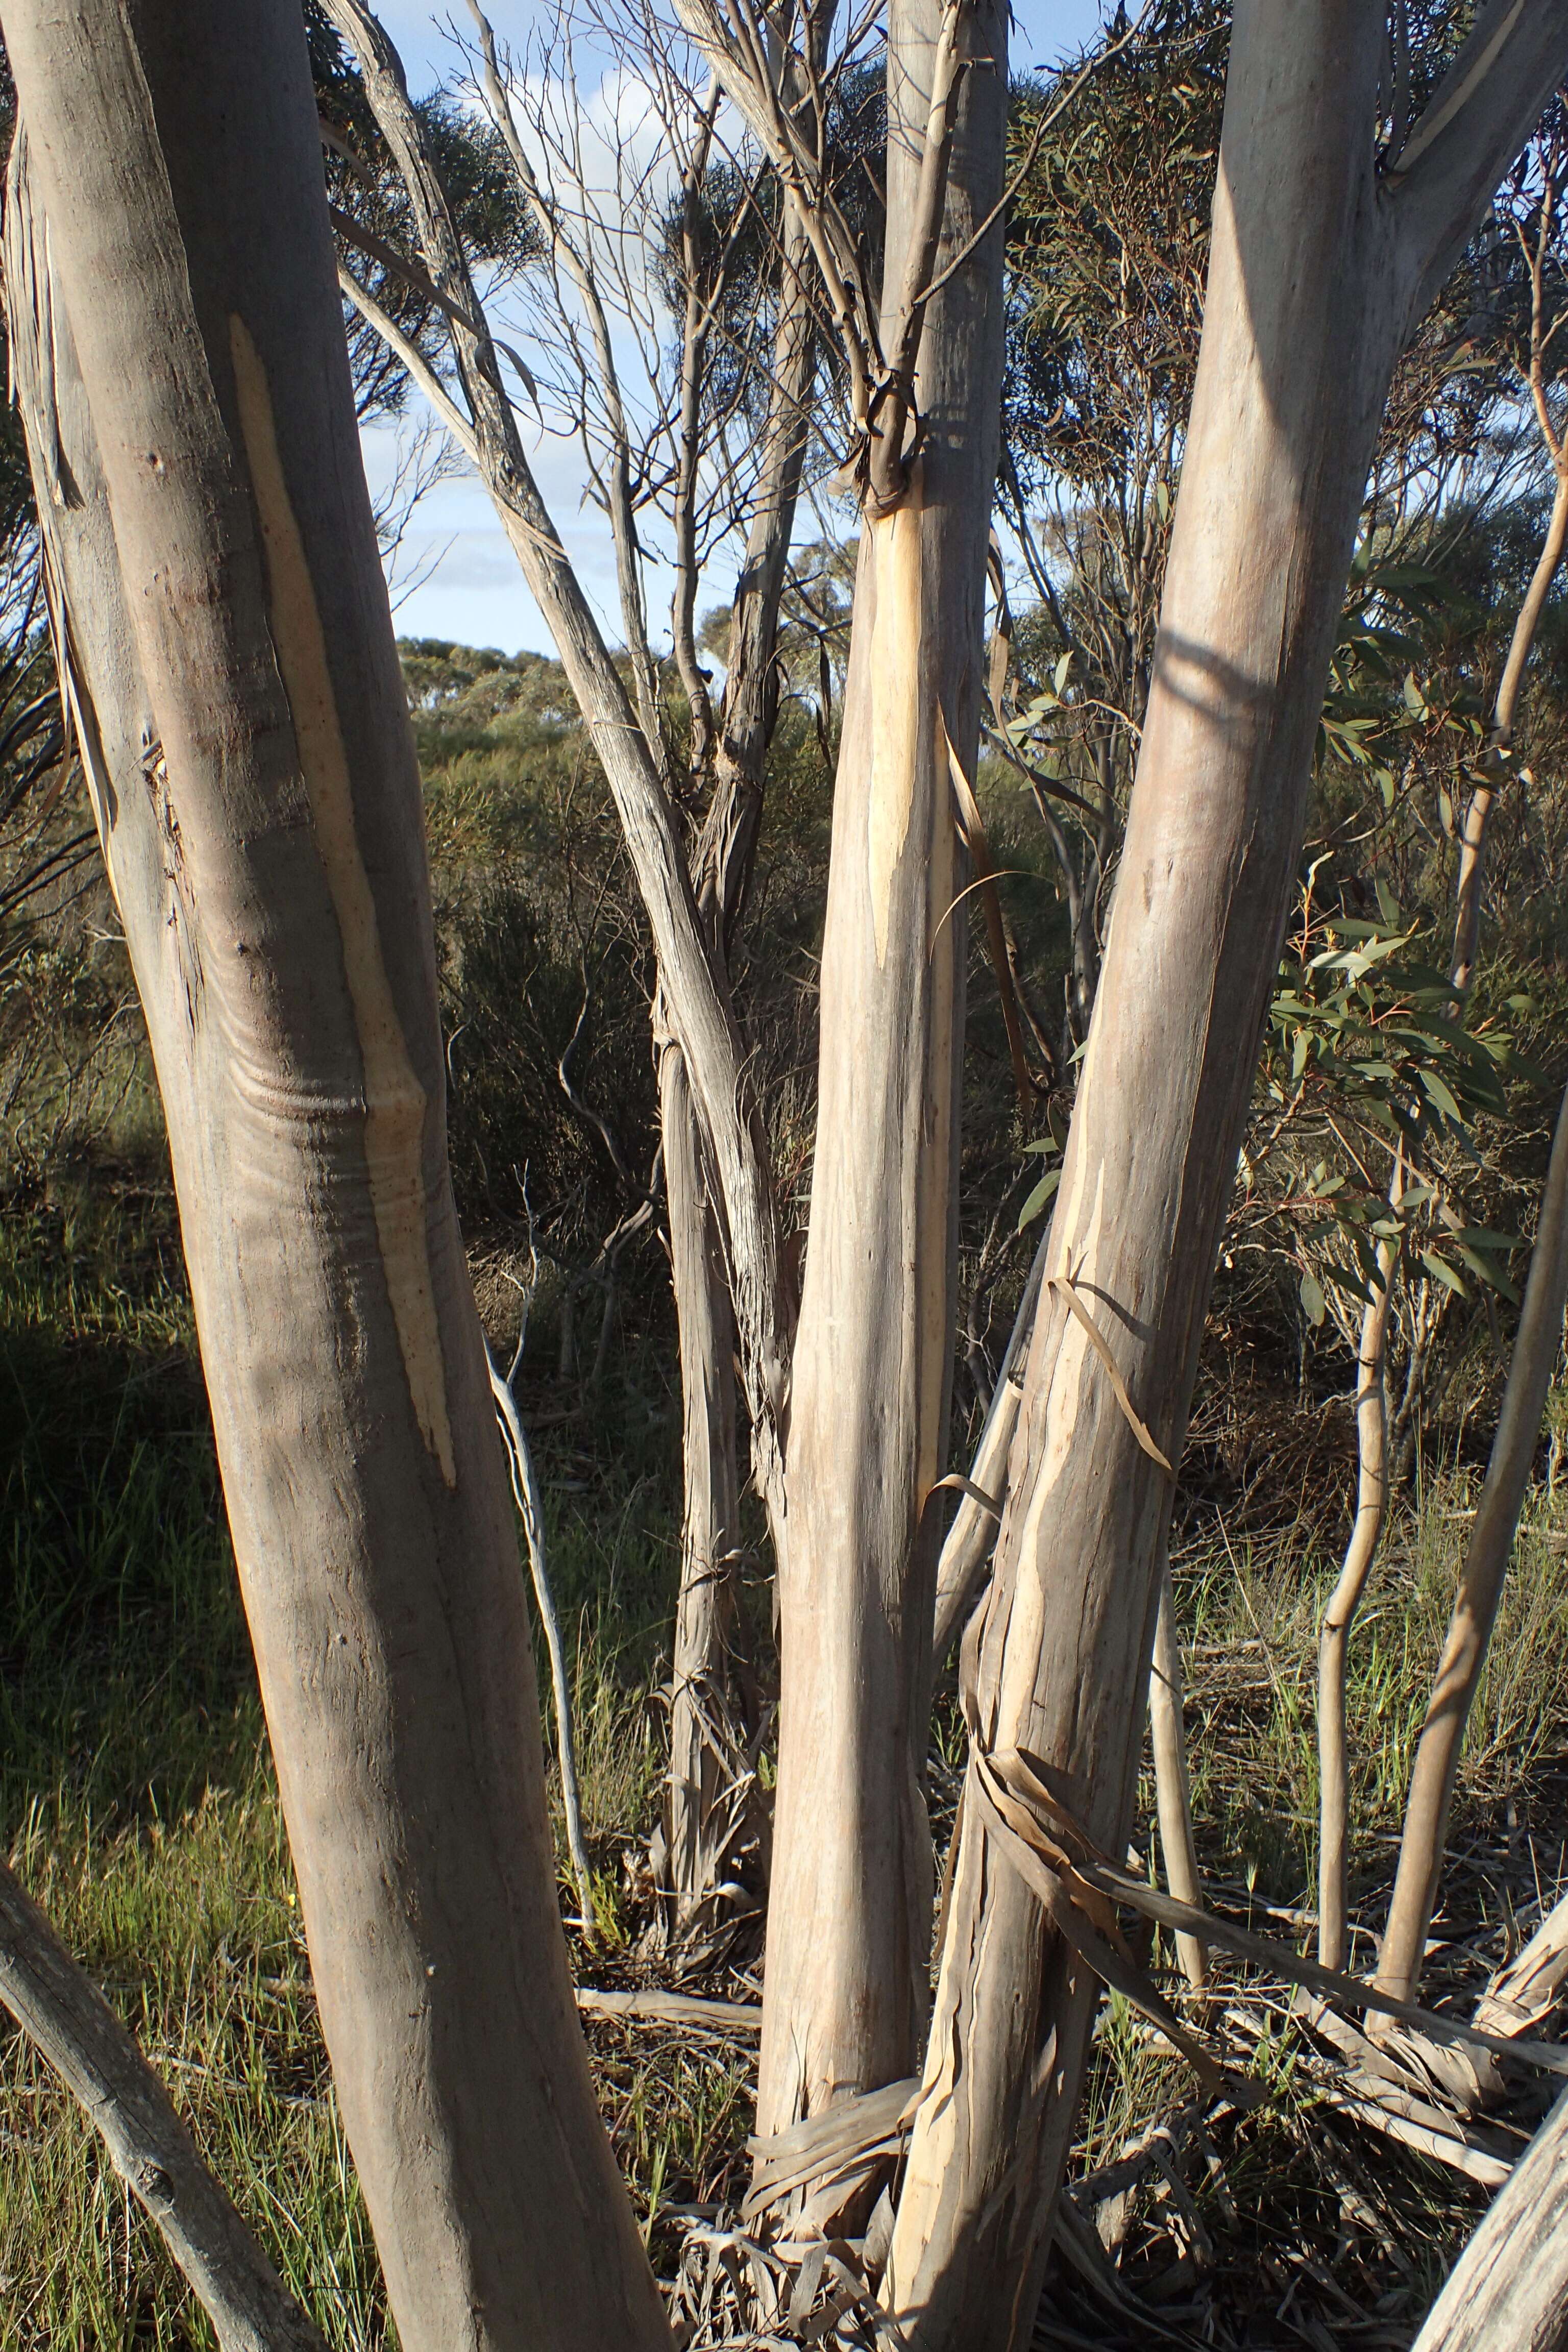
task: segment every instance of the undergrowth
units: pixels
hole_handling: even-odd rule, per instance
[[[21,1876],[132,2025],[211,2160],[336,2348],[370,2352],[394,2339],[319,2037],[306,1953],[226,1534],[166,1184],[156,1168],[84,1166],[46,1188],[18,1182],[0,1215],[0,1834]],[[637,1918],[622,1859],[647,1833],[663,1738],[658,1703],[677,1562],[675,1430],[668,1367],[624,1344],[602,1394],[551,1419],[552,1371],[531,1375],[555,1580],[570,1634],[587,1822],[598,1874],[597,1945],[576,1960],[590,1980],[637,1981]],[[1315,2113],[1283,2012],[1253,2057],[1262,2103],[1230,2120],[1194,2209],[1206,2244],[1204,2328],[1184,2336],[1191,2263],[1158,2273],[1178,2341],[1287,2342],[1303,2280],[1331,2312],[1335,2294],[1405,2343],[1477,2206],[1463,2183]],[[1311,1685],[1318,1612],[1336,1560],[1311,1522],[1231,1545],[1217,1520],[1187,1539],[1174,1570],[1186,1640],[1192,1759],[1203,1858],[1215,1899],[1289,1939],[1311,1902],[1316,1794]],[[16,2348],[206,2346],[206,2327],[78,2111],[17,2034],[0,2036],[0,2345]],[[1563,1878],[1556,1783],[1568,1747],[1568,1511],[1542,1487],[1533,1494],[1464,1763],[1447,1919],[1507,1934],[1509,1908]],[[1477,1487],[1472,1466],[1442,1466],[1394,1521],[1352,1650],[1354,1862],[1360,1917],[1375,1926],[1391,1873],[1397,1810]],[[750,2051],[595,2019],[588,2032],[603,2106],[659,2269],[674,2267],[676,2209],[733,2200],[752,2110]],[[1075,2169],[1102,2164],[1188,2093],[1180,2064],[1119,2001],[1104,2007]],[[931,1780],[938,1826],[962,1757],[949,1691],[939,1708]]]

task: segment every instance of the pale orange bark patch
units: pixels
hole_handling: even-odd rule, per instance
[[[914,795],[919,735],[921,636],[921,537],[918,502],[913,494],[891,512],[867,524],[872,534],[876,599],[870,661],[871,716],[871,770],[868,808],[868,878],[878,965],[886,963],[893,877],[908,835]]]
[[[240,420],[267,561],[271,635],[290,709],[316,843],[339,924],[346,976],[362,1051],[365,1110],[364,1147],[379,1248],[415,1414],[448,1487],[458,1483],[431,1273],[422,1160],[426,1097],[412,1066],[380,943],[376,908],[357,838],[348,764],[310,571],[283,474],[266,373],[245,322],[236,314],[230,320],[230,340]]]

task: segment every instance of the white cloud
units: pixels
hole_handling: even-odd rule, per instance
[[[438,484],[415,511],[397,557],[397,578],[425,578],[397,606],[399,632],[515,649],[554,650],[485,493],[471,475]],[[674,186],[673,172],[650,89],[627,61],[585,47],[579,50],[577,101],[583,130],[583,158],[588,178],[608,194],[618,188],[640,203]],[[524,434],[542,494],[611,642],[622,635],[607,522],[584,498],[586,470],[577,445],[534,430]],[[1015,67],[1047,64],[1084,42],[1109,9],[1097,0],[1016,0],[1013,52]],[[403,56],[411,89],[417,92],[457,75],[462,62],[446,25],[419,0],[379,0],[378,13]],[[492,0],[496,34],[521,60],[555,16],[552,0],[517,5]],[[657,643],[667,636],[671,575],[655,563],[647,581],[650,626]],[[733,588],[735,556],[723,551],[705,572],[699,604],[703,610],[727,600]],[[385,485],[393,460],[393,433],[382,426],[363,436],[372,493]],[[635,383],[636,347],[628,326],[616,330],[617,362]],[[528,329],[513,320],[510,335],[526,359],[551,359]],[[607,201],[601,236],[617,236],[616,208]],[[569,102],[559,80],[547,92],[552,107]],[[458,29],[468,37],[468,12],[456,10]]]

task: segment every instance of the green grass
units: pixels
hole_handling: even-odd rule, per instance
[[[0,1832],[20,1874],[138,2034],[206,2154],[336,2347],[390,2343],[377,2265],[332,2100],[222,1512],[168,1199],[158,1177],[119,1170],[11,1192],[0,1219]],[[656,1705],[677,1560],[668,1370],[632,1348],[595,1412],[570,1423],[539,1430],[556,1585],[569,1631],[588,1826],[599,1872],[600,1970],[637,1972],[621,1854],[647,1832],[663,1738]],[[1290,1533],[1230,1551],[1221,1538],[1190,1545],[1175,1567],[1188,1639],[1193,1763],[1203,1858],[1215,1877],[1286,1906],[1308,1901],[1315,1857],[1312,1676],[1318,1611],[1337,1561],[1320,1544]],[[1221,2169],[1195,2192],[1216,2252],[1209,2293],[1232,2314],[1272,2311],[1288,2293],[1303,2248],[1400,2326],[1413,2324],[1475,2203],[1433,2168],[1324,2121],[1299,2069],[1293,2027],[1279,2017],[1257,2061],[1265,2100],[1226,2127]],[[87,2124],[17,2034],[0,2034],[0,2344],[8,2348],[205,2346],[210,2340],[152,2231],[112,2176]],[[1537,1800],[1568,1748],[1568,1507],[1535,1495],[1464,1760],[1460,1842],[1501,1838],[1515,1901],[1561,1869],[1560,1808]],[[1421,1512],[1397,1515],[1351,1650],[1357,1888],[1373,1922],[1394,1859],[1390,1837],[1475,1496],[1474,1473],[1452,1469],[1430,1483]],[[661,2270],[671,2269],[677,2241],[658,2208],[731,2195],[751,2108],[749,2055],[595,2021],[589,2033],[604,2109]],[[1079,2160],[1100,2163],[1188,2089],[1180,2063],[1118,2002],[1103,2011]],[[1489,1864],[1453,1874],[1455,1916],[1502,1920],[1502,1880]],[[936,1811],[963,1759],[944,1709],[932,1765]],[[1171,2255],[1152,2217],[1127,2262],[1133,2281]],[[1352,2176],[1376,2225],[1370,2239],[1342,2224],[1340,2183]]]
[[[376,2262],[332,2098],[226,1532],[168,1201],[154,1183],[129,1190],[121,1176],[10,1195],[0,1222],[0,1834],[18,1873],[141,2040],[205,2152],[336,2348],[366,2352],[391,2341]],[[126,2198],[79,2111],[18,2034],[0,2031],[0,2347],[205,2347],[211,2337],[150,2227]],[[647,1823],[658,1769],[658,1727],[650,1701],[678,1556],[668,1493],[631,1444],[632,1472],[542,1448],[555,1580],[571,1636],[584,1797],[612,1959],[620,1927],[617,1845]],[[750,2121],[741,2067],[728,2058],[596,2023],[592,2035],[605,2111],[645,2217],[658,2199],[709,2195]]]
[[[1290,1533],[1236,1549],[1208,1542],[1175,1565],[1178,1603],[1188,1631],[1188,1730],[1194,1810],[1202,1841],[1226,1869],[1276,1904],[1308,1904],[1316,1872],[1318,1785],[1315,1730],[1316,1634],[1339,1557]],[[1466,1467],[1447,1470],[1429,1482],[1419,1508],[1394,1512],[1351,1640],[1346,1688],[1352,1775],[1352,1889],[1373,1897],[1390,1877],[1411,1763],[1454,1595],[1480,1475]],[[1568,1494],[1553,1499],[1539,1487],[1529,1499],[1465,1746],[1456,1801],[1456,1837],[1514,1806],[1517,1818],[1542,1768],[1568,1751],[1568,1685],[1560,1669],[1568,1650]],[[1562,1869],[1561,1829],[1543,1821],[1536,1850],[1543,1874]]]

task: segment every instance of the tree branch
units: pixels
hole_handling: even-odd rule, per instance
[[[1400,244],[1410,272],[1411,316],[1418,319],[1430,304],[1485,211],[1505,170],[1520,150],[1568,66],[1568,0],[1489,0],[1429,104],[1415,122],[1385,181],[1394,195]]]
[[[46,1916],[0,1860],[0,2000],[78,2099],[104,2141],[115,2169],[156,2224],[174,2261],[211,2321],[224,2352],[324,2352],[323,2337],[282,2284],[245,2221],[203,2161],[159,2079],[109,2003],[67,1950]]]

